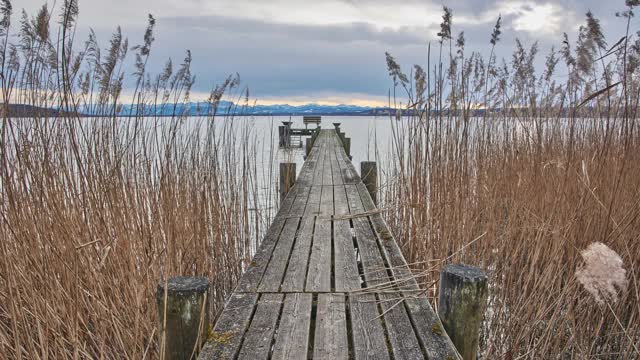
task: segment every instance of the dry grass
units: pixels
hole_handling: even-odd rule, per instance
[[[394,59],[388,55],[389,71],[399,89],[405,88],[408,101],[417,110],[408,122],[398,122],[395,128],[395,160],[390,170],[393,180],[384,191],[385,205],[399,210],[384,213],[409,262],[414,262],[423,284],[436,284],[441,266],[447,261],[473,264],[488,270],[491,281],[490,307],[485,317],[481,348],[484,358],[604,358],[637,358],[640,328],[639,266],[640,262],[640,140],[638,129],[639,74],[637,68],[640,52],[638,34],[632,34],[609,49],[601,36],[598,23],[589,13],[574,52],[563,45],[564,75],[557,54],[548,55],[546,71],[537,76],[532,65],[538,49],[535,44],[529,51],[518,42],[512,60],[496,67],[496,59],[485,60],[478,54],[465,55],[463,36],[453,45],[449,10],[443,20],[439,53],[450,54],[448,65],[437,59],[424,71],[416,66],[409,77],[403,74]],[[575,273],[585,265],[580,253],[595,241],[605,244],[620,255],[629,286],[614,287],[619,300],[600,305],[578,282]],[[475,107],[502,110],[474,114]],[[624,284],[619,273],[611,274],[617,284]],[[492,38],[492,44],[499,40],[499,25]],[[437,286],[433,285],[431,295],[436,299]]]
[[[153,38],[153,17],[141,45],[131,48],[117,29],[106,49],[101,50],[93,35],[78,51],[73,51],[74,22],[77,12],[75,1],[65,1],[59,20],[44,7],[34,19],[24,18],[16,31],[20,43],[11,44],[10,3],[3,0],[0,39],[3,111],[0,139],[0,358],[33,359],[100,358],[158,358],[156,291],[157,282],[171,275],[205,276],[211,280],[211,319],[240,275],[263,230],[263,214],[259,213],[255,160],[257,151],[251,127],[234,125],[233,116],[216,116],[218,104],[224,93],[239,101],[238,82],[234,77],[212,91],[206,113],[199,117],[187,119],[179,113],[179,105],[188,102],[193,78],[190,72],[190,54],[177,66],[168,63],[163,73],[153,77],[145,69]],[[138,85],[129,102],[134,114],[163,106],[166,117],[150,116],[116,117],[123,85],[128,81]],[[9,102],[62,109],[64,115],[52,118],[48,112],[33,112],[28,119],[11,118]],[[129,79],[123,63],[131,50],[136,60],[135,74]],[[50,39],[48,28],[58,26],[58,38]],[[90,118],[79,116],[78,111],[99,114]]]

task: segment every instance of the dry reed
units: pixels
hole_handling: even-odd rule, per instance
[[[589,11],[585,25],[580,28],[574,51],[566,34],[559,53],[552,49],[546,58],[546,69],[538,75],[533,64],[538,52],[537,43],[527,48],[518,40],[511,61],[494,59],[493,47],[500,39],[500,18],[491,36],[492,49],[488,60],[477,52],[465,53],[463,34],[454,44],[452,11],[445,8],[438,46],[440,55],[431,63],[431,45],[426,72],[416,65],[411,76],[404,75],[394,58],[387,53],[387,61],[395,86],[405,90],[410,116],[407,121],[394,122],[394,159],[391,163],[389,185],[383,191],[383,206],[399,209],[384,215],[423,284],[431,284],[430,295],[435,302],[439,269],[448,261],[472,264],[486,269],[490,275],[490,305],[484,321],[481,349],[482,358],[605,358],[637,358],[640,328],[640,306],[638,274],[640,259],[640,139],[638,132],[640,35],[629,32],[613,45],[607,45],[597,20]],[[608,295],[605,310],[583,288],[574,274],[584,266],[580,252],[596,241],[619,253],[627,274],[611,273],[599,283],[620,285],[628,280],[626,291],[620,291],[617,303]],[[619,17],[630,25],[636,3],[629,2]],[[443,54],[448,53],[448,64],[443,65]],[[560,69],[564,60],[565,76]]]
[[[118,27],[104,50],[93,35],[76,50],[75,20],[78,15],[77,0],[65,0],[58,16],[51,13],[45,4],[33,19],[24,12],[18,27],[12,27],[10,1],[0,1],[0,76],[2,87],[2,123],[0,130],[0,352],[2,358],[34,359],[99,358],[127,359],[158,358],[159,354],[155,293],[158,282],[172,275],[206,276],[212,282],[211,301],[212,320],[239,277],[264,229],[263,214],[259,210],[255,161],[257,152],[252,127],[235,125],[231,114],[242,114],[242,107],[219,110],[222,97],[229,96],[238,104],[245,98],[236,76],[213,89],[205,110],[200,117],[188,118],[180,111],[187,102],[194,79],[190,71],[191,53],[177,66],[169,61],[161,74],[152,77],[145,68],[152,49],[154,18],[150,16],[142,44],[131,48]],[[131,79],[123,63],[132,51],[136,69]],[[122,94],[123,84],[133,82],[135,89],[127,101]],[[17,119],[12,103],[30,105]],[[19,43],[11,41],[14,30]],[[58,114],[44,108],[60,109]],[[131,116],[119,117],[123,110]]]

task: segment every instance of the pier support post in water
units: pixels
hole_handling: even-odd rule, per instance
[[[343,142],[345,151],[350,160],[351,158],[352,160],[351,152],[350,154],[351,144],[351,138],[345,137]]]
[[[308,157],[311,151],[313,143],[313,139],[311,138],[306,138],[305,145],[306,145],[305,150],[305,160],[307,156]]]
[[[296,177],[296,163],[280,163],[280,182],[279,180],[280,188],[279,187],[280,195],[280,201],[282,202],[285,198],[288,193],[295,183]]]
[[[288,121],[282,121],[283,125],[278,127],[279,135],[279,146],[285,148],[287,148],[291,146],[291,126],[292,122]]]
[[[461,264],[451,264],[444,267],[441,274],[438,308],[438,312],[445,329],[458,351],[465,360],[476,360],[479,338],[479,331],[486,307],[488,294],[487,279],[486,273],[478,268]]]
[[[156,295],[159,319],[159,344],[164,343],[164,358],[168,360],[184,360],[196,358],[202,346],[207,339],[209,294],[209,282],[206,278],[190,277],[180,277],[169,278],[168,284],[163,281],[159,283]],[[165,284],[166,288],[166,304],[165,301]]]
[[[372,161],[364,161],[360,163],[361,172],[360,170],[361,178],[369,193],[375,205],[378,205],[377,196],[378,181],[377,174],[377,166],[376,162]]]

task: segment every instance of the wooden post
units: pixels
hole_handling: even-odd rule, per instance
[[[296,163],[280,163],[280,201],[282,202],[285,198],[288,193],[295,183],[296,177]]]
[[[350,159],[352,159],[350,151],[351,147],[351,139],[349,138],[344,138],[344,145],[345,151],[347,155]]]
[[[459,352],[465,360],[476,360],[480,328],[486,308],[488,293],[486,272],[478,268],[461,264],[451,264],[445,266],[441,274],[438,308],[438,312],[446,332]]]
[[[361,171],[361,178],[369,193],[373,201],[376,206],[378,204],[377,199],[377,190],[378,186],[377,171],[377,166],[376,162],[372,161],[364,161],[360,163]]]
[[[202,346],[207,339],[207,331],[209,323],[208,313],[209,307],[209,281],[205,278],[179,276],[169,279],[167,284],[163,281],[158,284],[156,296],[159,320],[159,343],[162,344],[164,338],[164,358],[168,360],[184,360],[196,358]],[[166,289],[166,304],[165,301],[165,285],[168,285]]]
[[[285,133],[285,126],[282,125],[278,127],[279,139],[279,147],[284,147],[286,146]]]
[[[288,124],[286,125],[285,126],[285,145],[288,149],[291,145],[291,126],[292,125]]]
[[[305,152],[305,158],[308,157],[311,151],[312,147],[312,138],[306,138],[306,142],[305,143],[306,147]]]

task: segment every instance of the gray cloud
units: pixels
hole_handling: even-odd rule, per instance
[[[178,3],[172,0],[141,1],[111,0],[108,4],[97,0],[80,0],[79,38],[86,36],[89,27],[94,27],[105,47],[111,30],[120,24],[132,43],[141,41],[147,12],[151,12],[158,18],[150,68],[158,72],[167,57],[179,62],[187,48],[193,51],[193,71],[197,76],[196,91],[204,92],[231,73],[240,72],[243,81],[257,98],[308,98],[355,93],[374,98],[384,98],[391,83],[387,75],[384,52],[389,50],[407,70],[414,62],[425,66],[428,40],[434,47],[441,14],[441,3],[427,0],[410,0],[390,2],[386,0],[328,0],[314,3],[289,0],[220,0],[213,2],[198,0],[185,0]],[[453,10],[454,34],[464,30],[467,41],[467,52],[478,51],[487,56],[489,52],[489,36],[499,12],[503,14],[503,35],[495,53],[509,61],[516,37],[528,45],[538,40],[540,44],[539,64],[544,63],[544,55],[552,45],[559,46],[563,32],[569,33],[570,39],[575,42],[577,26],[584,22],[584,13],[590,9],[600,19],[610,42],[615,42],[624,32],[624,20],[615,18],[614,13],[624,9],[624,1],[605,2],[598,0],[563,0],[543,1],[521,0],[464,0],[449,3]],[[43,0],[25,0],[14,7],[26,6],[32,12]],[[637,19],[631,29],[637,29]]]
[[[361,22],[344,24],[310,25],[271,23],[257,20],[219,16],[199,16],[195,17],[166,17],[159,20],[165,22],[167,26],[173,26],[183,29],[190,29],[202,31],[233,33],[242,36],[264,33],[313,41],[323,41],[337,43],[345,43],[361,41],[377,42],[392,45],[409,45],[424,44],[429,37],[429,31],[426,27],[404,26],[397,29],[389,28],[379,28],[373,24]]]

